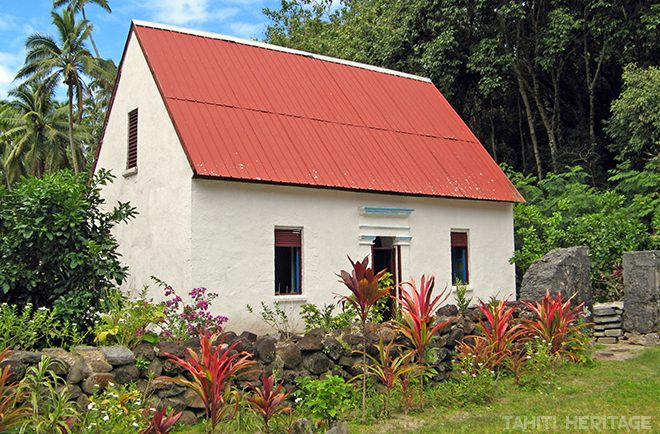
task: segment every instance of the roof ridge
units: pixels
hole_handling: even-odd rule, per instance
[[[429,83],[433,83],[429,78],[403,72],[358,62],[351,61],[343,59],[280,46],[242,38],[211,32],[145,21],[139,20],[132,20],[133,25],[192,35],[202,37],[221,40],[277,51],[313,58],[318,60],[331,62],[396,76]]]
[[[311,117],[256,108],[244,107],[217,102],[203,101],[194,99],[171,96],[165,96],[165,98],[185,102],[200,104],[205,104],[215,106],[219,106],[233,109],[264,113],[280,116],[284,116],[298,119],[302,119],[352,127],[370,129],[380,131],[384,131],[422,137],[441,139],[458,142],[475,143],[480,143],[472,140],[450,136],[439,135],[427,133],[421,133],[381,127],[370,125],[361,125],[353,123],[329,120],[316,117]]]

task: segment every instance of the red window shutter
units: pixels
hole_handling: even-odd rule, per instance
[[[275,247],[301,247],[301,232],[298,230],[279,230],[275,229]]]
[[[137,152],[138,130],[138,111],[139,110],[135,109],[128,113],[128,141],[127,164],[127,169],[137,167]]]
[[[463,232],[452,232],[451,235],[451,246],[454,247],[468,247],[467,233]]]

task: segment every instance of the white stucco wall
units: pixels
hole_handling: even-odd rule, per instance
[[[191,170],[156,85],[136,39],[133,35],[126,51],[120,79],[96,167],[110,169],[117,178],[114,183],[104,188],[102,193],[110,206],[119,201],[129,201],[140,214],[128,224],[121,224],[115,229],[124,261],[130,268],[130,276],[122,288],[133,291],[138,290],[149,284],[151,294],[159,294],[160,290],[149,277],[153,275],[185,291],[191,286],[190,272],[191,226]],[[135,175],[125,176],[127,145],[128,112],[138,107],[138,169]]]
[[[346,255],[358,260],[371,253],[368,241],[360,242],[360,235],[400,236],[402,244],[402,276],[405,281],[412,275],[418,280],[422,273],[435,274],[439,290],[450,284],[451,276],[450,253],[450,233],[452,229],[469,230],[469,260],[471,296],[486,299],[491,295],[515,297],[515,271],[509,260],[514,250],[512,204],[436,198],[422,198],[305,188],[195,179],[192,188],[192,280],[194,286],[204,286],[220,294],[215,303],[216,310],[230,317],[228,328],[239,331],[246,329],[258,330],[264,326],[259,320],[246,314],[245,305],[258,306],[261,301],[271,304],[277,300],[293,312],[304,302],[320,305],[336,302],[335,295],[346,291],[335,275],[339,270],[350,268]],[[274,292],[274,231],[276,227],[303,227],[302,255],[303,259],[302,296],[275,297]],[[410,216],[370,216],[361,214],[359,210],[363,206],[413,208]]]

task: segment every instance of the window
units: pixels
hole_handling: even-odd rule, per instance
[[[138,110],[134,109],[128,113],[128,139],[127,158],[127,162],[126,169],[132,169],[137,167],[137,153],[138,131]]]
[[[290,295],[302,293],[301,282],[302,273],[301,266],[301,230],[291,230],[275,229],[275,295]]]
[[[452,278],[452,286],[458,281],[463,284],[469,284],[468,252],[468,236],[467,232],[451,232],[451,256]]]

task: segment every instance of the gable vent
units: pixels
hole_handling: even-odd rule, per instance
[[[127,169],[136,168],[137,166],[137,153],[138,131],[138,109],[134,109],[128,113],[128,140],[127,163]]]

